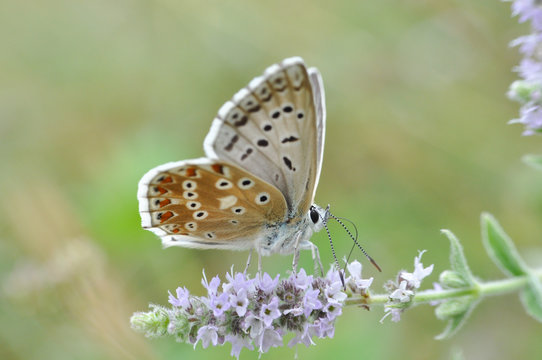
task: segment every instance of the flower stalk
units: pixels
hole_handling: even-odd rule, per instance
[[[478,282],[477,286],[454,289],[430,289],[417,292],[412,299],[412,304],[418,304],[431,303],[437,301],[449,300],[466,296],[481,297],[503,295],[509,293],[513,293],[523,288],[528,284],[529,280],[528,276],[522,276],[513,278],[484,282]],[[344,306],[369,305],[378,305],[387,303],[389,299],[389,294],[371,294],[368,297],[350,296],[345,300]],[[535,271],[537,279],[542,280],[542,268]]]

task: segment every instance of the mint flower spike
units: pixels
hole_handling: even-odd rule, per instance
[[[515,69],[521,79],[516,81],[511,84],[507,95],[512,100],[519,102],[521,105],[519,118],[511,120],[510,123],[519,123],[525,125],[525,130],[522,135],[531,135],[542,132],[542,51],[542,7],[538,1],[532,0],[516,0],[512,2],[512,9],[513,15],[519,17],[519,22],[529,22],[531,26],[531,34],[519,37],[510,43],[511,46],[517,46],[523,58]]]
[[[421,259],[426,250],[420,251],[418,255],[414,260],[414,271],[411,273],[405,271],[401,271],[398,273],[396,281],[388,281],[385,286],[388,293],[388,301],[385,305],[385,314],[380,321],[382,324],[386,317],[391,316],[391,319],[394,323],[400,321],[401,315],[406,309],[412,305],[416,291],[421,285],[422,280],[432,273],[434,266],[433,264],[425,268],[421,260]]]
[[[303,268],[297,273],[291,273],[287,278],[273,277],[266,273],[258,274],[254,279],[245,274],[232,271],[226,274],[224,283],[217,275],[209,281],[204,271],[201,283],[207,291],[207,296],[194,296],[184,287],[177,288],[174,296],[170,291],[169,296],[170,309],[154,306],[149,313],[136,313],[132,318],[132,328],[152,337],[171,335],[178,341],[192,344],[195,349],[199,343],[204,348],[211,346],[221,346],[227,343],[231,343],[231,355],[238,358],[243,348],[266,354],[271,348],[285,345],[283,339],[289,332],[294,335],[287,345],[291,347],[301,343],[307,346],[315,344],[314,338],[333,337],[335,321],[342,312],[343,305],[349,294],[366,296],[373,279],[362,279],[361,274],[362,265],[356,261],[347,265],[350,275],[346,280],[348,294],[344,291],[339,272],[332,267],[324,277],[309,276]]]

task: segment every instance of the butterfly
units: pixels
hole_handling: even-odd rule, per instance
[[[299,249],[316,249],[310,241],[311,236],[322,228],[329,216],[329,211],[313,203],[322,165],[325,131],[325,111],[323,82],[319,72],[315,67],[307,68],[301,57],[292,57],[268,67],[261,76],[255,78],[221,107],[203,144],[206,157],[169,163],[151,169],[140,180],[138,189],[139,209],[143,227],[159,236],[165,247],[174,246],[205,249],[256,250],[259,255],[284,254],[298,254]]]

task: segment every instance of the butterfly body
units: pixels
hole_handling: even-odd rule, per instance
[[[315,68],[306,68],[301,58],[289,58],[268,68],[263,75],[254,79],[220,109],[204,142],[206,157],[164,164],[149,171],[139,182],[138,195],[142,226],[160,236],[164,246],[180,246],[207,249],[256,250],[262,255],[294,253],[296,249],[311,248],[311,235],[322,228],[322,222],[327,220],[327,210],[312,204],[321,169],[325,128],[325,112],[323,86],[320,75]]]

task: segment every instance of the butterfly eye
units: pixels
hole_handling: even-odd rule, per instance
[[[320,219],[320,217],[317,211],[314,207],[311,207],[310,212],[310,217],[311,219],[314,224],[317,224]]]

